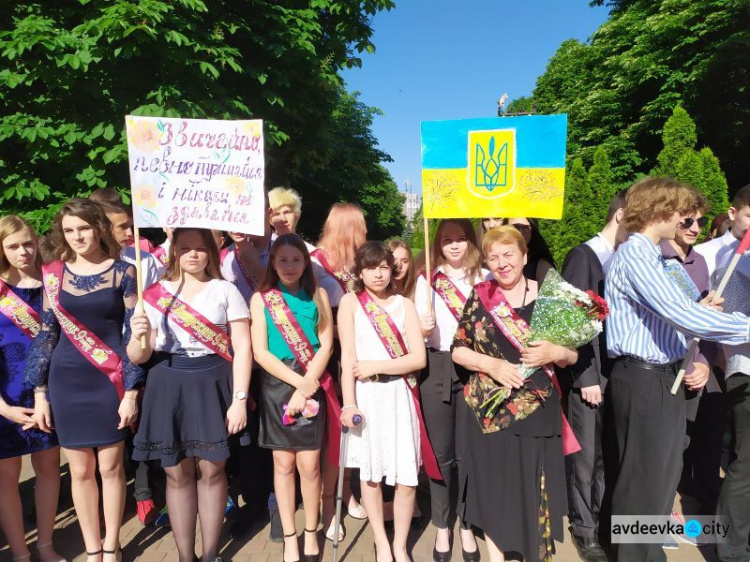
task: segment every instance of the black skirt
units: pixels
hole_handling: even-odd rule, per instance
[[[465,473],[461,488],[465,498],[464,513],[458,513],[467,523],[479,527],[501,550],[521,553],[526,561],[549,560],[554,549],[553,541],[563,541],[563,518],[567,512],[567,502],[561,432],[561,410],[559,393],[553,388],[551,396],[530,416],[501,431],[483,434],[474,414],[461,397],[457,402],[461,439],[457,439],[457,448],[462,459]],[[542,387],[550,384],[542,370],[531,376]]]
[[[133,459],[139,461],[160,460],[163,467],[175,466],[186,458],[194,457],[216,462],[226,460],[229,456],[229,438],[226,427],[226,413],[232,401],[232,364],[221,357],[213,354],[195,358],[168,354],[158,354],[148,373],[139,428],[134,440]],[[251,443],[247,428],[236,436],[242,446]]]
[[[296,417],[296,423],[289,425],[284,425],[282,419],[284,412],[283,406],[288,403],[296,389],[264,370],[260,370],[258,411],[259,427],[258,445],[263,448],[286,450],[316,450],[321,449],[325,435],[326,427],[326,399],[323,389],[319,388],[312,398],[320,404],[319,413],[313,418]],[[289,367],[302,376],[303,370],[296,360],[283,361]]]

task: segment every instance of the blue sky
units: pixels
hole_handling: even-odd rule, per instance
[[[574,38],[584,41],[607,19],[607,8],[591,8],[586,0],[524,0],[513,2],[505,0],[397,0],[396,9],[376,15],[373,21],[375,54],[362,54],[363,68],[345,71],[344,78],[350,91],[359,91],[362,102],[381,109],[385,114],[375,119],[373,131],[382,149],[394,159],[388,166],[401,191],[409,180],[415,193],[421,191],[420,126],[421,121],[496,116],[498,98],[506,91],[510,100],[531,93],[537,77],[544,72],[548,60],[564,40]]]

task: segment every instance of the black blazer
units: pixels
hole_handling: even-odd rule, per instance
[[[600,384],[603,390],[606,385],[608,373],[608,362],[605,332],[603,332],[590,343],[578,348],[579,357],[577,363],[564,370],[568,376],[572,377],[572,385],[575,389]],[[567,282],[584,291],[591,290],[604,297],[604,274],[600,261],[593,249],[586,244],[582,244],[570,250],[565,259],[562,270],[562,276]]]

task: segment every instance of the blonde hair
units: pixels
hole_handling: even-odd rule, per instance
[[[28,229],[35,240],[37,240],[37,236],[34,230],[26,220],[16,215],[8,215],[0,218],[0,276],[4,275],[11,267],[9,262],[5,254],[2,244],[6,238],[23,230]],[[34,263],[37,268],[41,268],[41,254],[39,250],[38,240],[37,242],[37,249]]]
[[[268,192],[268,200],[269,206],[272,210],[276,210],[283,206],[289,206],[295,215],[299,216],[301,213],[302,201],[301,197],[297,191],[293,189],[284,187],[275,187]]]
[[[467,283],[473,283],[474,280],[481,276],[482,263],[483,259],[477,241],[476,233],[469,219],[442,219],[439,224],[431,248],[431,259],[434,268],[444,264],[447,261],[442,251],[441,239],[444,229],[450,224],[454,224],[458,226],[462,229],[467,240],[467,248],[462,265],[465,271],[465,279]]]
[[[631,232],[640,232],[651,223],[667,220],[676,212],[683,214],[693,214],[701,205],[701,196],[694,188],[670,178],[645,177],[629,188],[626,195],[625,215],[623,221],[626,228]]]
[[[357,249],[366,242],[367,228],[362,209],[353,203],[337,203],[332,206],[323,228],[318,247],[324,250],[328,258],[328,262],[334,271],[346,268],[354,263]]]
[[[489,230],[485,234],[482,241],[482,250],[485,256],[488,254],[493,244],[516,244],[523,254],[527,254],[528,248],[523,236],[514,226],[504,225]]]

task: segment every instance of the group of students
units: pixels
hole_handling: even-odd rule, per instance
[[[181,562],[194,561],[197,516],[201,520],[202,560],[216,562],[227,499],[226,463],[232,450],[241,458],[239,472],[260,474],[263,462],[242,452],[257,446],[272,453],[272,499],[242,489],[246,500],[276,502],[281,524],[284,562],[319,560],[320,507],[326,539],[343,538],[344,529],[333,526],[333,504],[342,424],[351,429],[344,467],[358,470],[362,507],[346,492],[349,515],[368,518],[374,534],[376,560],[405,562],[420,468],[429,478],[432,523],[437,530],[432,559],[449,562],[452,549],[451,518],[457,514],[463,560],[480,560],[474,529],[483,531],[491,562],[501,561],[506,550],[521,553],[525,560],[551,560],[567,513],[574,542],[583,560],[607,560],[599,541],[600,500],[610,491],[612,514],[668,514],[676,490],[685,432],[685,393],[667,394],[690,335],[730,344],[745,344],[750,338],[748,316],[717,312],[706,282],[690,286],[685,240],[700,230],[706,202],[690,187],[668,180],[647,178],[614,199],[604,231],[569,254],[562,275],[578,287],[606,294],[612,311],[603,337],[577,350],[533,339],[529,326],[541,283],[555,264],[533,219],[482,219],[479,234],[465,218],[440,220],[430,249],[430,281],[403,241],[368,242],[363,211],[349,202],[333,205],[316,248],[294,234],[302,211],[298,193],[282,187],[269,191],[268,221],[263,236],[228,233],[233,243],[225,249],[221,233],[191,228],[169,230],[167,243],[141,255],[143,310],[139,306],[130,216],[121,202],[73,199],[62,207],[41,247],[29,225],[15,215],[0,218],[0,491],[0,521],[15,560],[28,560],[18,488],[21,455],[30,453],[36,473],[37,553],[42,562],[62,561],[51,545],[59,484],[59,443],[69,462],[74,503],[89,562],[120,560],[119,533],[125,505],[125,438],[133,433],[131,459],[142,463],[157,461],[166,472],[168,514]],[[747,542],[746,453],[737,437],[738,458],[729,468],[725,510]],[[750,187],[741,190],[729,214],[733,221],[725,246],[741,237],[745,205],[750,212]],[[664,560],[660,545],[620,545],[618,560]],[[713,359],[700,360],[684,379],[688,392],[705,386]],[[297,474],[304,510],[304,537],[301,549],[295,525]],[[699,460],[716,441],[716,427],[704,433]],[[393,539],[389,540],[383,520],[393,510]],[[524,380],[518,372],[519,363],[539,369]],[[104,537],[100,535],[99,494],[103,497]],[[382,500],[387,488],[394,487],[392,507]],[[727,257],[723,245],[715,260],[719,270]],[[614,451],[605,464],[606,432]],[[613,468],[605,486],[604,464]]]

